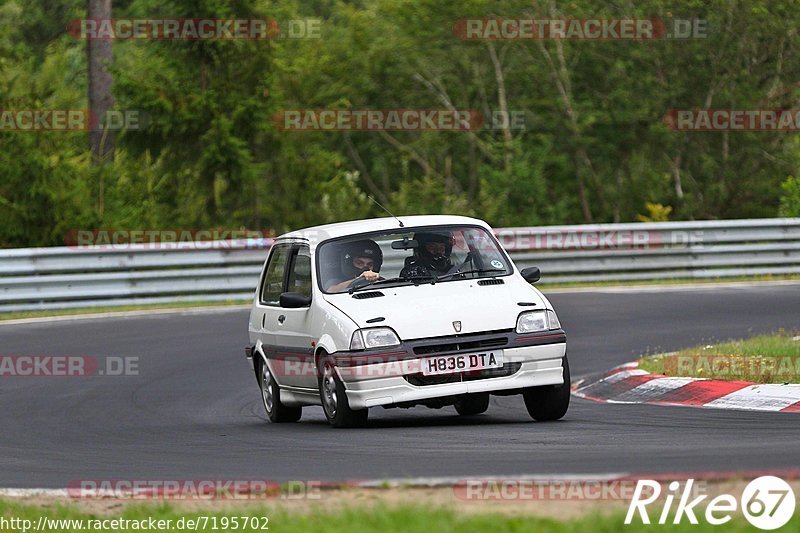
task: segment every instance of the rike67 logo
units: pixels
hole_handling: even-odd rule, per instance
[[[794,512],[796,503],[794,492],[789,484],[782,479],[774,476],[763,476],[753,480],[745,487],[739,500],[731,494],[720,494],[705,504],[705,511],[701,514],[699,507],[709,497],[706,493],[692,499],[694,479],[688,479],[682,488],[680,482],[676,481],[669,483],[662,507],[657,503],[662,491],[661,483],[653,480],[638,480],[624,523],[631,524],[637,512],[642,523],[651,524],[647,506],[651,504],[662,509],[656,523],[663,525],[668,523],[676,499],[677,502],[671,524],[680,524],[684,518],[692,524],[698,524],[698,516],[704,517],[706,522],[712,525],[721,525],[730,521],[739,508],[749,523],[762,530],[773,530],[784,526],[791,518]]]

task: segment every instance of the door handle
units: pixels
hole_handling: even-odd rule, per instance
[[[284,315],[279,315],[277,319],[279,324],[283,324],[286,318],[286,316]]]

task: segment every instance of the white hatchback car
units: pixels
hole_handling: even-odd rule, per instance
[[[529,414],[537,421],[561,419],[567,411],[570,397],[570,381],[566,350],[566,336],[549,301],[531,283],[539,279],[538,267],[517,270],[485,221],[459,216],[409,216],[338,223],[291,232],[275,239],[263,269],[249,319],[250,344],[245,348],[259,383],[266,412],[271,422],[293,422],[300,419],[303,406],[321,405],[329,422],[338,428],[365,424],[370,407],[454,406],[461,415],[477,415],[487,410],[490,395],[522,395]]]

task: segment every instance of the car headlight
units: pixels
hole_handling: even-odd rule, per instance
[[[529,311],[521,313],[518,318],[516,328],[516,333],[528,333],[551,330],[560,329],[561,326],[556,314],[553,310],[538,310],[534,311]]]
[[[377,328],[359,329],[354,332],[350,344],[350,350],[358,350],[378,348],[382,347],[395,346],[400,344],[400,340],[396,333],[389,327],[379,327]]]

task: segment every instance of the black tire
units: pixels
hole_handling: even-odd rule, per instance
[[[258,366],[258,380],[261,391],[262,403],[270,421],[274,423],[283,423],[296,422],[302,417],[302,407],[296,406],[287,406],[282,403],[280,399],[280,388],[271,373],[268,366],[263,360],[260,360]]]
[[[455,408],[459,415],[466,416],[472,416],[484,413],[488,409],[489,405],[490,397],[488,393],[476,393],[474,394],[467,394],[459,396],[455,401]]]
[[[369,410],[365,409],[355,410],[350,408],[343,384],[336,374],[332,360],[328,357],[323,357],[318,361],[319,375],[318,381],[320,397],[325,415],[331,426],[339,428],[363,427],[367,422]]]
[[[567,412],[570,400],[571,387],[569,365],[566,355],[563,360],[563,369],[564,383],[561,385],[551,385],[527,388],[523,392],[524,401],[528,412],[533,419],[537,421],[553,421],[562,418]]]

